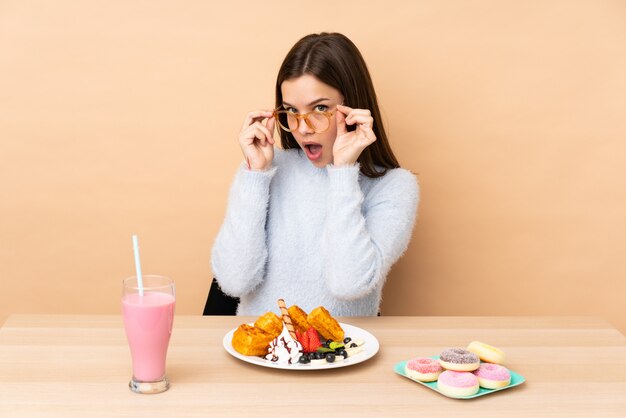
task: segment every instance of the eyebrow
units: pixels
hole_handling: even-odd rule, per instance
[[[332,100],[329,98],[319,98],[306,105],[308,106],[312,106],[326,100]],[[291,104],[285,101],[283,101],[283,105],[285,105],[294,107],[296,107]]]

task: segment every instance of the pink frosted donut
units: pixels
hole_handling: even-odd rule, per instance
[[[425,382],[435,382],[443,370],[438,361],[427,357],[421,357],[407,361],[405,368],[405,373],[413,379]]]
[[[440,374],[437,382],[437,386],[440,391],[447,396],[456,398],[470,396],[476,394],[479,390],[479,385],[477,377],[470,372],[461,372],[446,370]]]
[[[495,389],[505,387],[509,385],[511,380],[511,376],[509,370],[505,367],[500,365],[488,363],[482,363],[478,369],[473,372],[477,378],[480,386],[489,389]]]

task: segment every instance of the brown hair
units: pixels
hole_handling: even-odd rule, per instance
[[[308,35],[299,40],[289,51],[280,68],[276,83],[276,107],[282,106],[283,102],[281,86],[284,81],[307,74],[312,75],[324,83],[340,91],[344,97],[344,105],[354,108],[369,109],[374,120],[373,130],[376,136],[376,141],[364,149],[358,159],[361,173],[370,178],[383,176],[388,169],[398,168],[399,164],[390,147],[383,125],[372,81],[364,59],[352,41],[340,33],[322,33]],[[291,133],[279,129],[283,149],[299,148],[298,144]],[[347,126],[348,130],[354,130],[356,126]],[[380,172],[375,166],[383,167]]]

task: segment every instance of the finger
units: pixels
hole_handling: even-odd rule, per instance
[[[355,115],[353,116],[349,116],[346,118],[346,122],[351,125],[357,123],[360,127],[361,125],[369,127],[373,127],[373,122],[374,122],[372,117],[368,115]]]
[[[268,118],[272,116],[274,112],[267,110],[257,110],[259,111],[255,111],[248,113],[245,119],[243,124],[242,129],[244,129],[253,124],[255,121],[260,120],[264,118]]]
[[[264,141],[266,140],[270,142],[270,144],[273,139],[273,136],[270,130],[264,125],[260,122],[256,121],[253,126],[259,131],[262,133],[263,138],[258,138],[263,140]]]
[[[249,126],[241,132],[239,136],[239,140],[242,145],[250,145],[254,143],[256,139],[256,135],[255,128],[254,126]]]
[[[258,141],[259,146],[264,146],[267,144],[268,140],[268,135],[267,131],[264,127],[262,128],[255,126],[255,137]]]
[[[353,109],[347,106],[343,105],[337,105],[337,109],[345,115],[348,115]]]
[[[246,128],[241,132],[240,137],[242,139],[247,143],[251,144],[260,139],[264,139],[266,135],[258,128],[263,126],[258,122],[256,122]]]
[[[374,132],[371,128],[362,126],[360,127],[361,132],[366,139],[366,141],[368,145],[372,143],[376,140],[376,136]]]
[[[253,145],[258,144],[262,145],[266,140],[266,133],[257,125],[253,123],[245,132],[245,136],[244,136],[247,145]]]
[[[371,117],[371,113],[369,110],[365,109],[353,109],[346,117],[347,121],[355,118]]]
[[[357,109],[342,105],[338,105],[338,109],[340,106],[342,113],[346,114],[346,120],[348,121],[355,115],[362,115],[371,116],[371,112],[367,109]]]
[[[340,136],[345,134],[348,132],[345,120],[345,116],[343,112],[338,110],[335,114],[336,123],[337,129],[337,136]]]
[[[371,116],[371,114],[370,110],[366,109],[353,109],[349,112],[348,116],[357,115],[362,115]]]
[[[275,142],[274,138],[275,124],[276,120],[273,116],[266,120],[266,127],[268,130],[270,134],[270,141],[269,141],[273,146]]]

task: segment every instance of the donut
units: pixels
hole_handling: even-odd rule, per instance
[[[437,383],[437,387],[441,393],[447,396],[455,398],[470,396],[476,394],[479,390],[479,385],[477,377],[473,374],[469,372],[461,372],[446,370],[440,374]]]
[[[477,377],[480,386],[487,389],[495,389],[505,387],[509,385],[511,380],[511,376],[509,370],[505,367],[497,364],[487,363],[482,363],[478,369],[472,373]]]
[[[446,369],[460,372],[465,371],[472,371],[477,369],[480,365],[480,359],[477,355],[462,348],[450,348],[441,352],[439,360],[442,367]]]
[[[473,341],[468,345],[467,350],[474,353],[478,355],[480,359],[486,362],[498,364],[503,364],[505,359],[504,352],[498,348],[478,341]]]
[[[405,372],[408,377],[424,382],[435,382],[443,370],[438,361],[428,357],[421,357],[407,361],[405,368]]]

